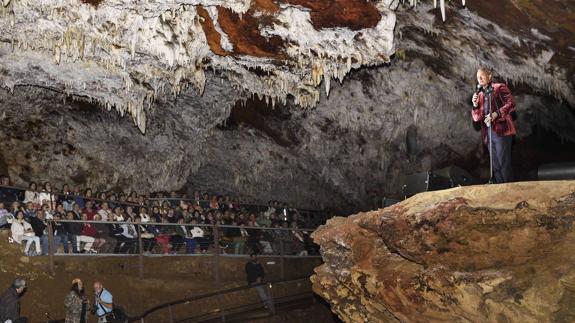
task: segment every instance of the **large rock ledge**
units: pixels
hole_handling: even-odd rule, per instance
[[[312,278],[315,292],[330,302],[333,311],[347,322],[575,322],[575,234],[573,228],[575,217],[575,181],[556,181],[552,182],[528,182],[498,185],[464,187],[443,191],[420,194],[392,207],[342,218],[334,218],[315,232],[312,237],[321,247],[324,264],[316,269]]]

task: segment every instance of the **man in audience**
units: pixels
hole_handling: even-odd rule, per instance
[[[49,245],[48,244],[48,237],[47,224],[45,220],[45,215],[41,210],[37,210],[35,216],[30,218],[30,223],[35,234],[40,239],[41,251],[41,255],[47,255],[49,250],[48,249]]]

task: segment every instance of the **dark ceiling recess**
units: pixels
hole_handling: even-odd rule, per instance
[[[291,115],[287,108],[277,106],[274,108],[263,99],[253,98],[246,101],[237,101],[231,111],[230,115],[224,124],[219,127],[223,130],[229,130],[236,129],[241,126],[249,128],[255,129],[267,136],[280,146],[287,147],[295,146],[299,144],[297,134],[290,121]]]

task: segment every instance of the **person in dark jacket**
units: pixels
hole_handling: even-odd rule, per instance
[[[264,281],[264,270],[262,266],[259,262],[255,253],[250,254],[250,260],[245,266],[245,270],[247,278],[248,285],[253,286],[256,290],[265,307],[266,308],[273,312],[273,305],[267,291],[267,285],[261,285]]]
[[[45,220],[45,213],[40,210],[35,212],[35,216],[30,218],[29,221],[36,236],[40,238],[42,253],[42,255],[48,255],[48,249],[49,245],[48,238],[47,223]]]
[[[28,321],[27,318],[20,316],[20,298],[26,288],[26,281],[21,278],[16,278],[13,282],[10,288],[5,291],[0,297],[0,322],[25,323]]]

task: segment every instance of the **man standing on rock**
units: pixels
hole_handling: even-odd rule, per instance
[[[27,318],[20,316],[20,298],[26,288],[26,281],[21,278],[16,278],[13,282],[10,288],[0,295],[0,322],[5,323],[25,323],[28,321]]]
[[[473,106],[472,115],[473,121],[477,122],[481,122],[481,130],[483,141],[489,148],[492,172],[489,176],[497,183],[512,182],[513,176],[511,161],[511,155],[512,141],[516,131],[513,121],[512,114],[515,110],[515,105],[513,97],[508,87],[502,83],[492,83],[492,71],[484,67],[477,70],[477,78],[479,85],[477,90],[473,96],[472,101]]]

